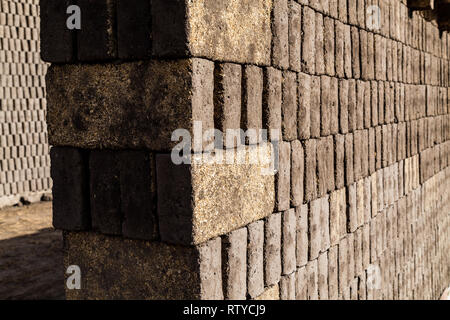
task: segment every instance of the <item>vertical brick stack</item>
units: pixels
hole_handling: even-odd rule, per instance
[[[64,25],[65,9],[49,0],[41,2],[44,59],[53,63],[47,75],[49,140],[52,145],[52,176],[54,180],[54,225],[65,231],[65,265],[78,264],[83,272],[82,291],[67,291],[68,298],[331,299],[435,299],[450,283],[450,200],[444,190],[450,187],[449,78],[450,39],[447,32],[439,32],[437,22],[424,19],[422,11],[409,14],[406,0],[311,1],[259,0],[134,1],[131,7],[123,1],[77,1],[85,17],[80,31],[68,31]],[[196,137],[194,122],[201,121],[200,135],[208,129],[272,129],[280,131],[279,169],[275,177],[261,174],[261,165],[173,164],[168,153],[177,145],[171,138],[174,130],[182,128]],[[246,160],[262,148],[263,143],[238,149],[224,135],[225,147]],[[373,13],[380,13],[380,27],[374,27]],[[204,151],[202,143],[193,145],[193,152]]]
[[[48,66],[39,58],[39,6],[38,1],[27,1],[9,0],[0,2],[0,207],[17,203],[21,197],[31,200],[39,200],[42,194],[50,192],[52,184],[50,177],[50,159],[48,155],[47,130],[45,119],[46,108],[45,93],[45,74]]]

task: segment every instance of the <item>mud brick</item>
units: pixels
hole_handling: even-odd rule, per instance
[[[335,191],[330,194],[330,244],[333,246],[339,243],[340,239],[344,237],[347,232],[347,220],[346,211],[347,207],[346,202],[346,189],[342,187],[342,189]]]
[[[385,210],[382,210],[379,215],[375,218],[376,226],[376,239],[377,243],[376,247],[377,249],[377,253],[376,253],[378,258],[382,256],[381,255],[385,248],[385,239],[384,226],[385,218],[384,220],[385,214]]]
[[[398,62],[397,63],[398,69],[397,73],[398,79],[398,81],[403,82],[404,82],[403,75],[403,44],[400,42],[398,42],[397,45],[397,58]]]
[[[372,126],[376,126],[379,124],[378,120],[378,83],[375,81],[371,81],[370,84],[371,90],[370,88],[371,96],[371,120]]]
[[[222,238],[222,256],[223,270],[222,272],[224,280],[224,295],[226,300],[241,300],[246,299],[247,287],[246,288],[247,280],[246,276],[247,272],[247,228],[243,228],[238,230],[234,231]]]
[[[73,231],[82,230],[89,230],[91,223],[90,218],[89,195],[88,158],[87,153],[75,148],[59,147],[53,147],[50,151],[50,155],[52,164],[51,169],[51,174],[53,181],[53,226],[57,229],[69,230]]]
[[[318,263],[317,259],[312,261],[311,261],[307,264],[306,268],[307,278],[307,284],[308,300],[317,300],[319,299],[318,288]]]
[[[281,214],[277,213],[279,214],[274,214],[265,219],[264,257],[264,261],[265,287],[270,286],[275,284],[279,282],[281,275],[282,271],[281,258]]]
[[[332,247],[331,247],[329,251],[328,252],[328,296],[330,300],[336,300],[338,297],[339,288],[338,287],[338,276],[339,278],[338,269],[338,246],[336,245]]]
[[[291,141],[297,139],[297,127],[298,105],[298,98],[297,93],[298,89],[297,76],[294,72],[285,71],[283,74],[283,90],[282,109],[282,118],[283,140],[287,141]]]
[[[352,26],[351,29],[352,54],[353,59],[352,60],[352,68],[353,78],[358,79],[359,79],[361,74],[360,67],[360,50],[359,35],[359,31],[357,27]]]
[[[324,252],[328,250],[330,246],[330,229],[329,225],[330,221],[330,212],[329,197],[328,195],[320,199],[322,200],[321,201],[320,223],[321,241],[321,252]]]
[[[319,299],[322,300],[328,300],[328,252],[325,252],[321,254],[320,255],[317,261],[318,261],[318,285]]]
[[[326,138],[322,138],[317,141],[317,162],[318,184],[318,197],[323,197],[327,193],[328,185],[329,173],[327,164],[328,160],[327,146],[327,142]]]
[[[321,76],[321,92],[320,111],[320,115],[321,119],[320,122],[321,136],[326,136],[330,134],[330,119],[331,115],[330,100],[330,84],[331,78],[327,76]]]
[[[368,165],[369,175],[370,175],[375,172],[376,166],[376,158],[375,133],[375,129],[373,128],[369,128],[368,133]]]
[[[289,53],[290,69],[300,73],[301,69],[301,50],[302,28],[301,22],[302,14],[302,7],[297,3],[293,1],[289,1]]]
[[[398,60],[397,55],[398,53],[397,48],[397,44],[394,40],[391,44],[391,52],[392,62],[390,62],[392,70],[392,81],[398,81],[398,64],[397,66]]]
[[[345,135],[345,175],[346,179],[345,180],[347,187],[355,181],[354,176],[354,170],[353,166],[354,162],[353,145],[354,147],[353,140],[353,135],[354,134],[350,133]]]
[[[369,162],[368,164],[369,158],[369,130],[362,130],[360,134],[361,134],[361,143],[360,147],[361,159],[361,177],[367,177],[369,174]]]
[[[339,90],[338,86],[339,86],[337,78],[330,78],[330,90],[329,95],[330,129],[330,133],[334,135],[338,133],[339,133]]]
[[[339,82],[339,123],[340,133],[345,134],[349,132],[349,120],[348,116],[349,116],[348,112],[349,102],[349,83],[348,81],[344,79],[340,79]]]
[[[348,244],[347,242],[348,250],[348,272],[349,280],[354,278],[356,276],[355,261],[355,233],[349,233],[347,236]]]
[[[357,276],[361,276],[363,273],[365,269],[363,267],[363,234],[362,227],[355,231],[354,240],[355,257],[354,255],[355,263],[355,272]]]
[[[390,82],[385,82],[385,123],[389,123],[393,122],[394,118],[394,110],[393,103],[394,103],[393,96],[393,87]]]
[[[118,154],[110,150],[95,150],[90,153],[89,165],[90,177],[91,206],[92,224],[93,228],[105,234],[118,235],[122,235],[122,229],[123,213],[121,210],[120,172],[120,166],[118,160]]]
[[[344,25],[344,73],[346,78],[352,78],[352,52],[351,33],[351,29],[349,25]]]
[[[315,17],[316,21],[315,22],[315,74],[321,75],[325,73],[325,67],[324,52],[325,48],[324,43],[324,25],[323,14],[316,12]]]
[[[341,292],[342,293],[345,288],[347,288],[349,281],[349,275],[348,271],[349,265],[348,255],[349,257],[348,250],[348,238],[346,237],[340,240],[338,247],[339,263],[339,292]]]
[[[293,273],[296,269],[296,216],[295,209],[291,209],[283,213],[282,230],[282,274],[287,275]]]
[[[364,179],[363,179],[356,181],[356,202],[357,222],[357,228],[361,227],[364,223],[364,213],[365,215],[364,208]]]
[[[370,221],[371,217],[372,208],[371,207],[371,197],[372,193],[371,188],[371,182],[370,177],[368,177],[364,179],[364,223],[368,223]]]
[[[161,240],[172,243],[188,243],[192,242],[192,237],[191,230],[185,226],[192,224],[191,199],[192,190],[190,169],[188,165],[175,165],[171,160],[169,155],[158,155],[156,159],[156,168],[158,179],[157,194],[158,200],[158,218]],[[177,203],[176,208],[169,203],[169,198],[172,203]],[[174,229],[179,231],[173,233]],[[175,208],[177,212],[174,213]]]
[[[363,270],[365,270],[369,267],[370,261],[370,249],[371,251],[370,244],[370,222],[369,222],[362,227],[362,266]]]
[[[214,104],[215,108],[214,115],[214,121],[217,128],[224,133],[224,146],[227,148],[232,148],[237,146],[236,141],[233,141],[228,135],[226,131],[229,129],[241,129],[241,100],[242,96],[241,91],[242,83],[242,71],[241,66],[237,64],[225,63],[225,64],[217,64],[214,72],[215,81],[214,98]]]
[[[174,1],[154,0],[151,4],[152,36],[153,46],[152,50],[154,55],[161,57],[162,56],[185,56],[188,51],[186,21],[186,4],[182,1]]]
[[[205,300],[223,300],[222,277],[222,244],[221,238],[216,238],[198,246],[198,250],[200,265],[201,291],[201,298]]]
[[[303,35],[302,40],[302,71],[311,74],[315,74],[315,55],[316,39],[315,32],[316,28],[315,24],[316,20],[316,14],[311,8],[307,7],[303,7],[302,32]]]
[[[241,127],[245,130],[253,129],[254,130],[258,130],[262,129],[262,121],[263,87],[263,73],[262,69],[254,66],[246,66],[243,73],[243,86],[244,88],[241,120],[242,124]],[[250,142],[252,144],[259,142],[259,138],[258,141]],[[260,137],[259,130],[258,132],[258,137]]]
[[[374,38],[374,34],[368,31],[367,36],[367,75],[368,79],[372,80],[375,79],[375,59]]]
[[[338,1],[332,0],[327,2],[329,2],[329,12],[330,16],[337,20],[338,16]]]
[[[309,75],[303,73],[299,73],[298,77],[299,85],[299,89],[298,93],[299,97],[299,103],[298,126],[298,135],[300,139],[308,139],[311,134],[310,128],[311,118],[310,109],[311,111],[311,79]]]
[[[375,78],[378,80],[386,80],[386,39],[379,35],[375,35],[374,37],[375,59]]]
[[[361,78],[365,80],[369,80],[370,79],[369,74],[368,47],[368,42],[367,38],[368,36],[366,31],[361,29],[359,31],[360,55],[361,63],[360,68],[361,66]]]
[[[320,85],[321,80],[320,77],[312,76],[311,79],[311,83],[310,106],[310,116],[311,118],[310,123],[311,137],[316,138],[320,137],[320,106],[321,84]]]
[[[354,165],[353,163],[354,177],[355,181],[357,181],[362,178],[362,169],[361,164],[362,156],[361,158],[362,152],[361,154],[362,140],[362,131],[360,130],[356,130],[353,135],[354,139],[354,148],[353,146],[354,153],[353,151],[354,157]]]
[[[393,70],[392,61],[392,41],[389,39],[387,39],[386,42],[386,80],[388,81],[392,81],[392,68]]]
[[[396,92],[395,111],[395,117],[398,123],[404,121],[405,114],[404,95],[404,84],[396,84],[396,89],[395,87]]]
[[[357,277],[355,277],[351,280],[350,285],[350,300],[358,300],[358,295],[359,289],[358,284],[359,286],[359,281]]]
[[[298,267],[305,266],[308,261],[308,250],[309,246],[308,233],[308,206],[306,204],[296,208],[297,221],[296,238],[296,251],[297,265]]]
[[[337,0],[338,2],[338,16],[339,20],[343,22],[343,23],[347,23],[348,15],[347,5],[347,1],[345,0]]]
[[[357,25],[358,23],[358,18],[357,13],[358,15],[357,8],[357,0],[353,1],[349,1],[347,5],[348,9],[348,23],[352,25]]]
[[[382,168],[382,156],[383,152],[382,147],[382,142],[383,138],[382,131],[382,126],[379,126],[375,127],[375,137],[376,157],[376,170],[378,170]]]
[[[120,175],[121,210],[123,215],[122,232],[125,237],[149,240],[155,239],[157,235],[156,206],[156,184],[155,159],[150,153],[143,151],[120,151],[118,156]]]
[[[363,97],[364,103],[363,102],[364,107],[363,107],[364,127],[366,129],[371,127],[371,93],[370,82],[367,81],[363,83],[364,87],[364,99]]]
[[[370,262],[373,263],[376,261],[377,261],[377,250],[378,252],[377,245],[378,244],[377,237],[377,223],[378,219],[376,218],[375,218],[371,220],[370,225]]]
[[[324,46],[325,73],[330,76],[335,76],[335,41],[334,20],[328,17],[324,17]]]
[[[411,138],[411,155],[413,156],[417,154],[418,150],[418,137],[417,124],[417,120],[415,120],[410,122]]]
[[[399,196],[400,198],[404,196],[405,192],[404,168],[404,160],[401,160],[398,164],[398,190]]]
[[[335,60],[336,76],[340,78],[344,78],[344,24],[336,19],[335,24]]]
[[[345,137],[342,135],[336,135],[334,136],[335,158],[335,188],[339,189],[343,187],[345,184]]]
[[[67,0],[58,1],[52,0],[40,0],[40,11],[41,49],[41,57],[45,62],[62,63],[66,63],[74,60],[74,47],[73,49],[74,36],[77,30],[69,30],[66,25],[67,16],[66,11],[71,3]]]
[[[252,298],[258,297],[260,295],[264,292],[264,227],[264,221],[257,221],[247,226],[248,233],[247,256],[248,265],[247,276],[247,289],[248,295]]]
[[[357,186],[355,182],[347,187],[347,200],[348,204],[347,211],[347,231],[349,232],[353,232],[357,229],[358,225],[357,204]]]
[[[334,148],[334,143],[333,136],[329,136],[325,138],[326,150],[327,158],[326,156],[327,162],[327,170],[328,174],[327,183],[327,191],[330,192],[334,190],[335,190],[335,169]]]
[[[308,203],[311,200],[316,198],[317,194],[317,189],[316,166],[316,140],[306,140],[305,143],[305,153],[306,151],[305,158],[306,165],[305,180],[306,178],[305,187],[305,199]]]
[[[280,296],[281,300],[295,300],[296,298],[296,275],[297,274],[293,273],[292,274],[283,276],[281,277],[280,286]]]
[[[81,10],[82,14],[82,29],[77,31],[78,53],[78,59],[81,61],[88,61],[109,60],[117,58],[117,44],[116,23],[115,19],[116,11],[116,5],[114,0],[79,0],[77,3]]]
[[[348,94],[348,113],[349,127],[349,131],[352,132],[356,130],[357,126],[357,109],[358,107],[357,102],[356,81],[352,79],[348,81],[348,85],[349,89]]]
[[[303,204],[304,194],[304,173],[305,167],[304,150],[302,145],[300,141],[296,140],[291,143],[292,154],[291,155],[291,205],[295,207],[299,206]]]
[[[398,161],[398,159],[399,161],[397,152],[398,148],[397,146],[398,140],[398,127],[397,123],[392,123],[394,124],[391,124],[392,135],[391,136],[391,156],[392,164]]]
[[[145,0],[117,0],[117,34],[118,56],[121,59],[143,59],[151,57],[151,24],[152,26],[151,16],[150,2]]]
[[[280,142],[279,147],[279,169],[276,175],[276,183],[277,205],[278,211],[283,211],[289,209],[290,205],[290,186],[291,158],[291,148],[290,143],[286,142]]]
[[[273,21],[272,30],[273,34],[272,43],[273,44],[272,51],[272,61],[273,65],[279,68],[284,69],[289,68],[289,15],[288,0],[275,0],[273,6]]]
[[[308,283],[307,270],[306,266],[299,268],[296,273],[296,300],[307,300],[308,296]]]
[[[308,224],[309,238],[309,261],[313,260],[317,258],[320,252],[322,243],[321,244],[322,236],[322,232],[320,224],[321,223],[322,203],[322,199],[318,199],[311,201],[308,220],[309,220]]]
[[[271,131],[274,130],[276,131],[278,136],[278,140],[282,139],[281,138],[281,124],[282,120],[281,115],[282,93],[282,72],[276,69],[270,67],[265,69],[264,76],[263,106],[263,128]],[[273,139],[274,138],[271,133],[270,137]]]

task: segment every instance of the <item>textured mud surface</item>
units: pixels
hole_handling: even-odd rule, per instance
[[[46,202],[22,207],[0,210],[0,299],[22,300],[27,299],[64,299],[64,276],[62,268],[62,233],[53,229],[51,221],[51,202]]]

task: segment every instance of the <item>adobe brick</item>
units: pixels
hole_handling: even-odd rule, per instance
[[[245,300],[247,291],[247,244],[247,228],[242,228],[234,231],[222,238],[222,272],[224,280],[224,297],[228,300]]]
[[[50,155],[52,163],[51,170],[51,174],[53,181],[53,226],[57,229],[69,230],[74,231],[88,230],[91,226],[89,193],[88,153],[79,149],[64,147],[53,147],[50,151]]]

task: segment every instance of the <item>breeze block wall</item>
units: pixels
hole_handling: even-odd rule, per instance
[[[50,164],[49,149],[47,141],[45,86],[45,77],[47,66],[41,59],[39,53],[40,42],[39,35],[39,0],[2,0],[0,4],[0,207],[18,203],[21,197],[29,201],[39,200],[43,194],[51,192]]]
[[[81,30],[68,30],[65,25],[69,1],[41,0],[43,58],[52,64],[47,75],[49,137],[51,145],[55,227],[64,230],[64,269],[77,264],[83,273],[81,290],[67,290],[68,299],[109,299],[114,298],[173,299],[437,299],[450,282],[450,218],[449,119],[449,60],[450,44],[443,17],[427,1],[327,0],[318,1],[256,0],[75,0],[81,11]],[[198,161],[200,152],[212,153],[202,142],[192,144],[193,163],[178,165],[171,160],[171,151],[180,143],[171,137],[175,129],[184,129],[194,138],[203,136],[211,129],[271,129],[271,137],[281,136],[275,147],[267,149],[262,139],[240,148],[224,139],[226,150],[245,160],[240,164],[205,164]],[[250,157],[265,152],[278,157],[278,172],[274,175],[263,174],[266,165],[251,163]],[[446,1],[436,2],[445,13],[449,9]],[[373,12],[379,13],[379,23],[374,27]]]

